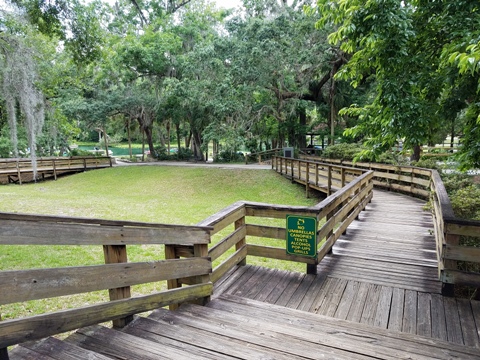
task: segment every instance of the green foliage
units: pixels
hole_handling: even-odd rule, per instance
[[[179,160],[188,160],[192,159],[194,155],[192,150],[188,148],[184,148],[182,147],[177,150],[179,151],[173,155],[171,155],[174,159]]]
[[[12,151],[12,145],[10,139],[2,136],[0,138],[0,158],[9,158]]]
[[[441,177],[447,192],[451,196],[453,196],[457,190],[469,188],[472,184],[472,177],[471,175],[453,172],[441,172]],[[437,168],[438,170],[438,165]]]
[[[317,8],[320,18],[317,26],[334,25],[336,29],[329,36],[330,43],[339,45],[342,50],[350,56],[350,61],[337,73],[337,78],[351,81],[352,86],[359,86],[374,77],[376,88],[367,106],[353,105],[340,113],[359,118],[359,125],[349,130],[349,135],[363,137],[373,156],[389,148],[399,139],[403,139],[405,148],[411,149],[419,145],[434,142],[439,132],[445,133],[467,108],[476,120],[480,112],[475,105],[479,100],[478,40],[480,35],[479,1],[465,0],[425,2],[416,0],[405,1],[389,0],[375,0],[371,1],[349,0],[338,2],[319,0]],[[464,135],[473,137],[461,148],[464,156],[460,158],[466,167],[478,166],[479,153],[475,144],[479,144],[480,134],[471,122],[469,126],[463,128]]]
[[[341,144],[330,145],[325,148],[322,154],[323,157],[328,158],[345,160],[349,160],[351,161],[362,151],[362,147],[360,145],[356,144],[341,143]]]
[[[228,163],[235,162],[244,162],[245,160],[243,153],[230,150],[224,150],[226,151],[222,151],[214,158],[214,162]]]
[[[99,153],[95,153],[95,154],[86,150],[84,150],[77,148],[75,148],[71,150],[70,155],[73,156],[89,156],[98,155],[99,157]]]
[[[480,220],[480,186],[473,184],[460,188],[457,188],[451,193],[450,198],[453,209],[456,216],[461,218],[468,219]]]

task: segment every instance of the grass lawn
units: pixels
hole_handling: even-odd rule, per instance
[[[319,199],[306,199],[303,187],[292,185],[289,181],[272,171],[210,168],[189,168],[166,166],[126,166],[92,171],[37,184],[11,185],[0,186],[0,211],[5,212],[25,213],[140,221],[173,224],[193,225],[235,202],[240,200],[293,205],[314,205]],[[103,264],[103,251],[101,247],[59,246],[3,246],[0,255],[0,270]],[[75,307],[108,299],[107,291],[4,306],[0,306],[2,319],[14,318],[57,309]],[[129,261],[147,261],[164,259],[163,246],[128,246]],[[247,262],[293,270],[304,271],[305,265],[274,261],[250,257]],[[132,287],[133,295],[152,292],[164,287],[163,282]],[[282,246],[280,241],[261,239],[251,239],[274,246]],[[213,241],[218,241],[219,235]]]

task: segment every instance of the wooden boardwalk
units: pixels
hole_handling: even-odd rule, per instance
[[[337,242],[332,251],[318,266],[318,276],[247,265],[234,268],[216,284],[212,300],[205,306],[184,304],[176,311],[158,309],[146,317],[135,317],[134,321],[121,330],[116,330],[100,325],[80,329],[63,341],[51,337],[37,343],[24,343],[8,352],[11,359],[290,359],[480,359],[480,302],[443,297],[437,275],[431,219],[430,215],[422,210],[424,202],[398,194],[376,191],[373,200]]]
[[[371,326],[306,312],[230,295],[224,295],[215,299],[206,306],[184,304],[177,312],[159,308],[146,318],[139,317],[120,331],[99,325],[82,328],[62,342],[52,337],[36,343],[22,344],[10,352],[10,360],[21,359],[94,359],[98,360],[121,359],[153,360],[160,359],[243,359],[248,360],[273,359],[278,360],[305,359],[341,359],[345,360],[384,359],[451,359],[474,360],[480,356],[477,349],[401,332],[376,328]]]
[[[441,296],[441,284],[438,279],[435,255],[435,243],[431,215],[422,209],[424,202],[404,195],[375,190],[373,200],[348,229],[347,233],[338,240],[332,251],[318,266],[318,275],[308,275],[252,266],[240,267],[233,271],[216,287],[215,295],[228,294],[382,328],[419,335],[479,348],[480,322],[480,302]]]
[[[37,180],[43,180],[51,178],[56,180],[58,176],[66,175],[94,169],[98,169],[112,167],[112,158],[107,156],[85,156],[81,157],[59,157],[37,158],[36,161],[37,166],[34,172],[31,159],[25,158],[16,158],[0,159],[0,184],[31,182]],[[36,173],[36,179],[34,179],[34,173]]]

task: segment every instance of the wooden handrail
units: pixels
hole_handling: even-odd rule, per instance
[[[310,207],[281,205],[251,202],[238,202],[231,205],[196,225],[213,227],[212,236],[234,224],[233,230],[227,232],[209,251],[209,256],[215,261],[223,256],[223,260],[214,268],[211,277],[212,282],[217,282],[226,273],[235,266],[244,262],[247,256],[256,256],[303,263],[307,264],[307,272],[314,272],[319,261],[331,248],[340,235],[363,209],[372,198],[373,180],[373,172],[361,170],[355,168],[335,165],[316,166],[313,162],[295,159],[275,157],[272,165],[277,172],[281,172],[278,167],[282,160],[282,170],[293,178],[298,174],[302,175],[309,174],[312,180],[311,187],[326,188],[320,183],[327,178],[323,175],[328,167],[332,168],[330,182],[339,186],[348,184],[336,190],[334,194],[318,204]],[[268,226],[248,222],[250,218],[263,218],[286,219],[287,215],[307,216],[316,218],[320,223],[326,223],[317,229],[317,243],[323,243],[315,257],[305,257],[286,254],[285,242],[286,238],[286,227]],[[275,247],[249,244],[248,240],[250,236],[280,240],[281,246]],[[176,250],[177,255],[189,256],[189,252],[183,247]],[[290,165],[296,163],[293,176]]]
[[[273,156],[277,155],[283,151],[283,148],[274,148],[276,149],[272,149],[249,154],[245,155],[245,163],[247,164],[249,160],[249,159],[253,158],[260,163],[262,162],[262,158],[264,160],[268,160],[272,158]]]
[[[57,268],[0,271],[0,286],[2,290],[1,305],[109,289],[110,301],[81,308],[55,312],[19,319],[9,319],[0,321],[0,349],[5,353],[4,349],[8,346],[111,320],[116,327],[123,326],[131,320],[133,314],[180,302],[207,299],[212,294],[213,286],[209,278],[212,268],[208,253],[211,227],[201,226],[183,226],[122,221],[118,221],[0,213],[0,245],[98,245],[103,246],[106,264]],[[166,252],[166,259],[149,262],[127,262],[127,245],[143,245],[146,244],[161,244],[168,247],[180,244],[184,246],[193,246],[195,250],[190,259],[177,259]],[[135,298],[130,298],[130,286],[161,281],[165,281],[169,284],[179,279],[191,279],[191,286],[182,288],[178,282],[166,290]]]
[[[36,172],[43,177],[52,175],[55,180],[59,174],[78,171],[85,171],[91,169],[104,168],[112,166],[112,158],[107,156],[85,156],[81,157],[56,157],[36,158]],[[15,182],[21,184],[26,181],[31,181],[32,176],[34,171],[31,159],[27,158],[8,158],[6,159],[0,159],[0,175],[4,180],[2,181]]]
[[[374,170],[374,186],[402,192],[413,196],[417,196],[430,200],[432,209],[438,267],[438,275],[443,285],[442,290],[445,295],[453,296],[455,284],[480,288],[480,273],[475,272],[459,271],[459,262],[467,262],[480,264],[480,252],[477,247],[461,245],[461,236],[477,238],[480,244],[480,221],[462,219],[455,216],[449,197],[439,173],[435,170],[415,167],[373,163],[356,163],[334,159],[321,159],[317,157],[302,156],[302,158],[317,162],[333,164],[343,164],[357,168]]]

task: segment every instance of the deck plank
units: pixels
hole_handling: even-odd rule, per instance
[[[419,291],[417,298],[418,303],[417,304],[417,326],[416,333],[420,335],[425,336],[432,337],[432,331],[431,308],[431,294],[425,293],[420,293]]]
[[[380,290],[379,299],[376,311],[374,320],[373,325],[386,329],[388,325],[390,311],[393,292],[393,288],[391,287],[382,286]]]
[[[316,340],[328,342],[328,335],[345,336],[341,349],[354,349],[363,354],[371,356],[377,355],[381,358],[404,358],[410,352],[417,354],[413,358],[454,358],[460,354],[447,353],[461,351],[460,358],[477,358],[480,354],[478,349],[458,345],[406,333],[397,332],[363,324],[307,313],[292,309],[280,309],[275,305],[256,302],[248,299],[229,296],[222,297],[220,302],[212,302],[207,307],[218,309],[229,313],[248,313],[256,321],[265,320],[277,329],[289,328],[292,334],[298,335],[299,331],[294,328],[302,329],[302,333],[312,331]],[[388,347],[390,352],[384,354],[383,346]],[[251,325],[252,319],[245,320]],[[284,316],[277,316],[280,311]],[[368,344],[374,345],[371,349]],[[248,306],[248,311],[244,309]]]
[[[448,341],[458,344],[463,344],[463,338],[462,331],[456,299],[447,297],[444,298],[445,315],[447,327],[447,337]]]
[[[347,315],[346,320],[356,322],[360,322],[367,299],[367,296],[370,290],[373,286],[373,284],[359,283],[358,290],[356,295]]]
[[[348,281],[347,286],[346,284],[345,290],[336,311],[334,317],[341,319],[346,319],[359,288],[359,283],[356,281]]]
[[[468,346],[480,347],[478,334],[476,325],[470,300],[464,299],[456,299],[460,319],[463,338],[464,344]]]

